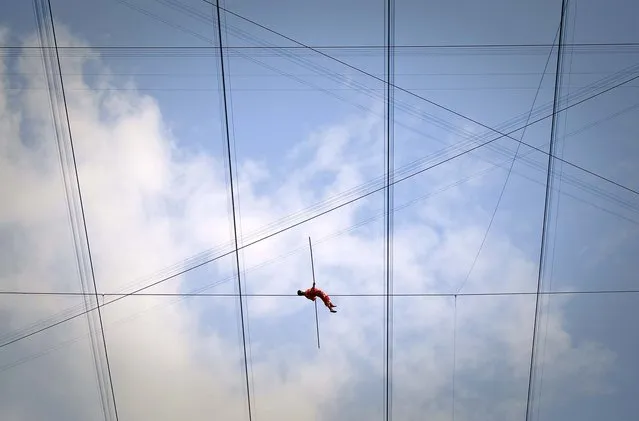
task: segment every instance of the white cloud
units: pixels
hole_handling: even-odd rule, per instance
[[[202,152],[185,154],[167,128],[159,105],[153,98],[130,92],[68,91],[69,109],[99,289],[118,292],[133,281],[199,252],[230,241],[223,161]],[[195,300],[169,307],[167,297],[127,298],[103,309],[119,411],[124,419],[147,419],[246,419],[241,354],[228,322],[237,314],[230,299]],[[317,354],[305,320],[312,307],[302,299],[251,299],[252,327],[261,322],[274,338],[252,341],[256,407],[261,420],[291,419],[344,419],[360,406],[379,405],[359,399],[355,385],[379,380],[382,368],[382,299],[335,298],[340,312],[329,317],[321,306],[323,346]],[[10,109],[4,89],[0,99],[0,176],[2,252],[13,265],[0,268],[2,289],[78,290],[78,283],[46,93],[23,90],[19,109]],[[254,187],[275,172],[259,162],[241,162],[242,232],[254,232],[282,217],[378,176],[381,149],[378,119],[367,117],[319,129],[289,157],[292,177],[274,193]],[[394,408],[410,417],[425,409],[429,419],[447,419],[451,372],[451,299],[403,298],[395,304],[395,382],[398,395]],[[415,220],[402,220],[395,234],[395,287],[402,292],[445,291],[457,286],[471,262],[485,228],[447,217],[461,212],[465,195],[449,193],[444,200],[421,204]],[[0,400],[4,419],[40,419],[46,414],[68,419],[99,419],[93,365],[86,339],[2,372]],[[457,371],[483,381],[494,375],[489,366],[497,354],[504,362],[504,383],[519,382],[526,373],[532,311],[530,297],[493,299],[459,299]],[[382,236],[354,231],[317,246],[316,257],[322,286],[329,292],[382,292]],[[558,313],[549,320],[547,366],[549,384],[582,380],[595,390],[611,361],[611,353],[597,345],[574,345]],[[479,261],[471,282],[483,290],[516,290],[532,286],[535,260],[525,255],[501,233],[492,233],[493,245]],[[362,203],[336,211],[305,227],[245,249],[244,257],[252,264],[273,258],[305,244],[307,232],[316,239],[353,224],[365,208]],[[248,274],[251,292],[293,292],[310,284],[308,255],[304,251]],[[81,302],[66,298],[1,297],[2,335]],[[2,366],[86,333],[86,319],[81,318],[0,350]],[[459,381],[460,420],[474,413],[488,420],[507,416],[520,407],[524,396],[511,397],[496,407],[462,399],[481,392]],[[22,57],[17,67],[27,75],[27,86],[42,85],[41,64],[38,57]],[[152,291],[178,292],[196,278],[178,277]],[[84,63],[78,58],[64,63],[66,71],[80,72]],[[327,186],[314,186],[314,177],[327,172],[333,181]],[[18,124],[28,117],[32,139],[21,136]],[[233,269],[230,258],[215,267],[221,277]],[[81,43],[59,28],[64,44]],[[583,368],[593,364],[602,367],[590,372]],[[343,411],[330,405],[335,402],[345,405]],[[369,383],[381,392],[382,383]],[[127,318],[148,309],[137,318]]]

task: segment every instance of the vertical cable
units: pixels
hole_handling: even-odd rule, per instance
[[[216,6],[217,26],[219,42],[218,44],[220,56],[221,75],[223,100],[224,104],[224,124],[226,137],[230,187],[232,211],[233,215],[234,247],[234,251],[238,282],[238,291],[239,297],[242,334],[243,351],[244,357],[245,379],[247,395],[247,404],[249,421],[252,421],[252,416],[251,399],[249,381],[248,364],[246,344],[246,333],[242,298],[241,269],[239,259],[238,244],[237,225],[235,207],[235,199],[233,177],[230,138],[227,97],[226,90],[224,55],[222,43],[221,22],[219,0],[216,0]]]
[[[393,194],[393,188],[394,140],[393,136],[394,110],[394,49],[393,45],[394,37],[394,0],[385,0],[385,42],[386,46],[385,50],[386,62],[385,71],[386,75],[385,106],[385,167],[386,181],[385,210],[386,214],[385,229],[385,338],[385,373],[384,396],[384,420],[388,421],[392,419],[392,322],[392,250],[393,242],[392,238],[393,232]]]
[[[559,217],[559,212],[562,195],[561,186],[562,188],[563,164],[560,160],[558,173],[557,202],[555,209],[556,217],[554,221],[554,227],[552,247],[550,254],[551,254],[549,279],[548,290],[552,291],[553,284],[555,257],[556,239]],[[552,301],[550,296],[546,296],[546,312],[544,334],[542,344],[541,368],[539,378],[539,387],[537,407],[537,421],[541,418],[544,368],[546,353],[549,317],[551,313],[551,309]],[[570,87],[574,49],[570,49],[570,57],[568,66],[567,95],[568,97],[571,91]],[[560,157],[563,159],[566,141],[566,134],[568,115],[564,117],[564,127],[562,135]],[[573,21],[572,28],[572,39],[570,44],[574,44],[577,10],[577,3],[573,3],[574,10],[572,16]],[[569,20],[570,11],[569,7],[566,12],[566,20]]]
[[[530,421],[532,410],[531,401],[532,395],[533,375],[535,363],[535,348],[536,341],[542,276],[545,262],[545,254],[544,252],[547,238],[549,210],[552,188],[552,178],[553,156],[556,133],[557,110],[558,106],[562,58],[565,12],[567,0],[562,0],[558,46],[556,65],[555,81],[554,92],[549,151],[548,156],[547,175],[544,208],[540,248],[540,253],[538,269],[537,288],[535,304],[530,362],[527,395],[525,420]]]
[[[78,197],[80,208],[80,213],[82,220],[83,231],[86,241],[86,245],[90,270],[94,292],[93,295],[97,304],[97,309],[108,375],[110,389],[115,417],[118,421],[118,414],[110,364],[102,317],[100,304],[97,290],[97,286],[87,226],[78,172],[77,163],[73,141],[67,102],[62,72],[54,20],[51,5],[51,1],[47,0],[47,4],[52,30],[52,35],[57,66],[58,70],[65,115],[66,125],[69,134],[70,148],[73,162],[75,181],[78,188]]]
[[[250,383],[254,392],[253,396],[252,409],[256,411],[255,396],[255,389],[251,340],[250,315],[249,303],[247,299],[244,303],[246,307],[246,326],[248,365],[250,373]],[[241,254],[242,275],[248,291],[248,285],[247,280],[243,247],[243,233],[242,224],[241,197],[240,186],[238,183],[237,188],[237,205],[236,203],[238,222],[238,250]],[[232,134],[233,144],[233,161],[236,169],[240,167],[237,162],[237,148],[233,113],[233,96],[229,94],[227,97],[228,103],[230,130]],[[229,74],[232,74],[230,59],[226,65],[229,76],[226,80],[228,87],[228,91],[232,93],[232,79]],[[228,26],[226,23],[226,15],[221,15],[221,25],[224,26],[225,39],[228,39]],[[205,21],[210,21],[207,16]],[[225,9],[220,7],[222,11]]]

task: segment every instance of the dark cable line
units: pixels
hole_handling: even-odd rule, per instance
[[[55,72],[51,54],[43,48],[39,50],[43,68],[43,75],[46,81],[48,96],[50,104],[52,121],[54,128],[62,178],[67,205],[67,209],[76,260],[79,279],[83,292],[90,290],[86,276],[86,269],[84,256],[81,249],[81,240],[79,233],[79,223],[77,219],[77,206],[69,171],[70,166],[69,162],[68,143],[65,138],[66,134],[62,128],[61,101],[60,89],[54,78]],[[99,345],[96,342],[95,336],[96,332],[92,315],[87,315],[87,322],[90,341],[90,348],[94,363],[100,406],[104,419],[107,419],[108,396],[106,390],[106,383]],[[34,1],[33,5],[40,45],[45,46],[53,44],[47,25],[46,5],[39,1]],[[89,309],[90,295],[83,297],[84,308]]]
[[[483,249],[501,202],[509,180],[522,143],[520,142],[517,146],[515,153],[512,159],[504,182],[487,228],[484,234],[482,241],[478,250],[464,280],[456,292],[460,292],[466,284],[476,264],[480,254]],[[541,89],[548,65],[552,56],[552,47],[547,57],[543,71],[527,118],[526,123],[530,121],[539,93]],[[524,139],[526,131],[525,127],[520,137],[520,141]],[[553,45],[559,34],[559,28],[553,40]]]
[[[590,295],[617,294],[639,294],[639,289],[633,290],[601,290],[579,291],[551,291],[541,294],[550,296],[557,295],[581,295],[585,294]],[[15,363],[0,368],[0,372],[39,357],[53,350],[58,349],[68,344],[77,342],[82,337],[80,337],[64,342],[48,350],[35,355],[26,357]],[[172,297],[176,295],[192,297],[208,298],[234,297],[236,294],[220,293],[191,294],[177,293],[155,294],[151,293],[150,296],[165,296]],[[486,292],[484,293],[477,293],[459,294],[461,296],[491,297],[496,296],[518,296],[533,295],[537,292]],[[431,298],[444,297],[453,297],[458,296],[458,294],[446,293],[409,293],[405,294],[397,293],[393,296],[410,297],[427,297]],[[243,296],[272,297],[296,297],[296,294],[246,294]],[[333,294],[331,295],[346,297],[367,297],[372,296],[376,297],[385,296],[384,294]],[[50,293],[44,292],[39,295],[65,295],[65,293]],[[131,319],[130,316],[117,322],[118,323]],[[75,294],[71,293],[70,295],[80,295],[83,293]],[[110,294],[101,294],[104,295],[112,295]],[[141,296],[145,295],[144,292]]]
[[[107,369],[114,411],[116,420],[119,420],[116,399],[115,395],[106,339],[98,294],[94,268],[83,202],[75,152],[73,141],[67,102],[65,91],[60,58],[58,53],[57,40],[54,18],[52,13],[51,0],[47,0],[47,4],[49,13],[49,19],[51,20],[52,36],[54,44],[54,49],[60,80],[61,91],[63,100],[66,124],[69,135],[71,154],[72,154],[75,178],[78,188],[78,195],[81,213],[82,223],[87,245],[88,260],[90,267],[91,276],[94,289],[94,295],[97,305],[97,310],[100,326]]]
[[[384,189],[386,186],[382,186],[342,203],[266,235],[241,246],[237,249],[243,249],[276,236],[303,224],[365,198]],[[126,297],[137,294],[142,291],[165,282],[169,280],[227,256],[234,251],[223,253],[172,274],[152,283],[139,288],[131,292],[122,295],[104,304],[103,307]],[[505,136],[497,136],[497,137],[477,145],[469,149],[424,168],[392,181],[393,185],[399,183],[473,151],[504,137]],[[81,316],[96,308],[93,308],[74,315],[25,335],[0,345],[0,348],[27,338]],[[590,96],[582,99],[561,109],[556,112],[561,112],[593,99],[618,87],[639,79],[639,74]],[[550,117],[555,114],[551,114],[532,121],[509,132],[514,133],[526,127],[533,125]]]
[[[272,29],[253,20],[221,7],[225,12],[283,38],[298,45],[302,48],[306,48],[331,60],[341,64],[349,68],[383,83],[387,83],[384,79],[360,68],[303,43]],[[448,107],[428,99],[411,91],[393,84],[392,87],[396,89],[455,115],[461,118],[485,128],[502,136],[523,144],[546,155],[550,153],[539,148],[517,139],[512,136],[513,131],[505,133],[458,112]],[[587,173],[635,194],[639,196],[639,191],[630,188],[587,169],[558,157],[552,158],[564,163]],[[207,0],[202,0],[203,2],[212,4]],[[632,80],[639,78],[639,76],[635,76]]]
[[[536,398],[532,398],[537,400],[537,421],[540,420],[542,412],[544,373],[547,344],[548,328],[551,311],[552,300],[546,296],[546,312],[541,359],[539,365],[542,367],[536,369],[541,372],[539,373],[538,387],[539,391]],[[558,224],[560,217],[560,207],[562,192],[563,165],[560,164],[557,191],[557,201],[555,213],[552,246],[548,287],[549,291],[553,289],[554,268],[555,264]],[[565,149],[565,135],[567,128],[568,115],[564,116],[562,137],[555,140],[556,143],[561,141],[561,150],[559,153],[563,158]],[[577,17],[577,3],[573,3],[574,11],[572,15],[572,32],[571,36],[573,41],[575,36]],[[569,51],[570,56],[568,68],[568,97],[570,94],[570,83],[572,72],[572,67],[574,55]],[[570,15],[570,8],[565,14]],[[543,303],[540,311],[543,313]]]
[[[69,88],[68,91],[87,92],[143,92],[147,91],[170,92],[216,92],[219,90],[212,88],[178,87],[127,87],[89,88]],[[253,88],[234,88],[233,91],[238,92],[312,92],[321,91],[325,93],[334,92],[360,91],[361,89],[356,87],[350,88],[327,88],[321,87],[299,88],[272,88],[257,87]],[[405,88],[414,91],[479,91],[488,90],[492,91],[503,90],[533,90],[538,88],[532,87],[492,87],[488,86],[470,87],[440,87],[417,87]],[[9,91],[21,92],[26,91],[42,91],[48,88],[40,88],[28,87],[26,88],[8,88]],[[348,100],[343,100],[354,106],[364,110],[371,110],[364,106],[360,106]],[[385,88],[367,88],[370,92],[374,91],[385,90]],[[637,89],[639,86],[630,86],[627,88]],[[254,61],[265,67],[260,61]],[[311,85],[310,81],[303,84]],[[282,76],[287,76],[283,71]],[[584,87],[575,87],[578,88],[586,88]]]
[[[549,206],[551,198],[552,188],[552,182],[553,154],[555,142],[557,113],[562,65],[562,59],[565,15],[565,11],[567,0],[562,0],[560,19],[560,25],[555,74],[555,85],[553,105],[553,115],[551,119],[550,146],[549,146],[547,176],[542,227],[537,280],[537,291],[535,301],[535,307],[531,346],[531,351],[529,372],[527,394],[525,420],[529,421],[532,409],[531,404],[533,380],[533,375],[535,363],[535,355],[539,309],[539,304],[542,278],[545,261],[545,249],[547,238],[547,228],[549,216]]]
[[[235,167],[235,173],[238,174],[237,151],[236,137],[234,121],[233,97],[232,92],[238,90],[233,88],[231,74],[233,74],[231,67],[232,60],[226,61],[226,67],[228,75],[226,82],[228,86],[227,93],[230,130],[232,134],[232,143],[233,147],[232,154]],[[250,373],[250,384],[252,389],[255,390],[252,353],[249,303],[246,299],[243,303],[245,307],[246,317],[246,331],[248,358],[248,365]],[[240,244],[244,241],[244,236],[242,227],[241,194],[240,184],[235,186],[237,190],[236,198],[238,239]],[[248,285],[245,264],[244,254],[242,251],[240,259],[242,270],[242,275],[245,285],[248,291]],[[215,27],[217,23],[215,19],[205,14],[201,15],[207,18],[203,21],[207,27],[210,23]],[[222,15],[224,31],[225,40],[229,40],[228,27],[225,22],[226,16]],[[177,28],[193,35],[197,35],[197,33],[189,30],[177,24]],[[233,237],[233,231],[230,214],[229,217],[229,233]],[[256,412],[255,397],[253,394],[252,411]],[[221,81],[219,68],[216,68],[217,81]],[[239,337],[241,330],[239,319],[236,324]],[[224,103],[219,95],[220,109],[224,109]],[[225,179],[228,186],[228,174],[225,172]],[[231,208],[231,201],[229,197],[227,206]],[[229,50],[225,48],[226,52],[227,57],[229,57]],[[122,3],[128,6],[130,5],[119,0]],[[227,168],[227,164],[225,160],[225,171]],[[148,15],[154,17],[153,13]],[[226,154],[224,148],[222,153]],[[219,47],[220,43],[215,43]],[[222,90],[220,85],[219,90]]]
[[[467,76],[497,77],[510,76],[539,76],[542,72],[506,72],[496,71],[454,72],[395,72],[395,76],[403,76],[407,77],[424,76],[448,77]],[[218,73],[184,71],[128,72],[115,71],[109,72],[109,76],[174,77],[203,78],[215,76]],[[241,73],[234,75],[234,78],[272,78],[278,76],[265,73]],[[38,76],[42,73],[36,72],[29,72],[1,71],[0,75],[7,76]],[[104,73],[88,72],[79,73],[75,72],[65,72],[65,76],[102,76]],[[611,72],[595,71],[576,71],[570,73],[573,75],[603,75],[608,74]],[[320,77],[315,73],[295,73],[296,76],[305,77]],[[537,89],[533,86],[523,86],[516,89]],[[573,86],[573,88],[583,88],[583,86]],[[551,72],[546,72],[547,75],[555,75]],[[498,89],[501,87],[497,86],[490,89]],[[373,89],[381,89],[379,88],[370,88]],[[408,89],[416,89],[414,88],[405,88]]]
[[[73,241],[73,247],[75,254],[79,279],[83,292],[87,292],[90,288],[87,278],[86,262],[81,243],[80,224],[77,218],[78,209],[69,171],[70,167],[68,144],[62,122],[64,118],[61,112],[61,89],[56,83],[53,59],[49,52],[41,48],[40,55],[42,59],[43,72],[47,85],[48,97],[50,102],[52,122],[54,127],[56,141],[65,196],[67,203],[67,209]],[[94,365],[100,405],[104,420],[108,419],[107,411],[110,411],[109,399],[100,348],[97,343],[94,314],[87,314],[87,322],[90,341],[90,347]],[[39,1],[33,1],[37,29],[41,46],[54,44],[47,24],[48,13],[46,13],[46,3]],[[90,309],[90,294],[83,297],[84,309]]]
[[[230,76],[228,78],[228,92],[229,90],[228,100],[230,115],[230,119],[233,142],[233,158],[237,174],[239,166],[237,160],[237,148],[235,127],[234,120],[233,96],[231,94],[235,90],[232,86],[232,80]],[[251,386],[255,391],[251,338],[250,313],[249,302],[245,300],[246,312],[246,329],[248,344],[248,353],[251,382]],[[238,183],[237,188],[237,204],[238,226],[240,243],[243,242],[244,235],[242,225],[242,214],[240,185]],[[248,290],[248,285],[246,271],[246,262],[243,251],[241,252],[242,274],[245,284]],[[229,39],[228,26],[224,16],[225,39]],[[253,395],[252,410],[257,412],[255,401],[255,395]],[[233,73],[231,70],[231,60],[228,61],[228,70],[229,74]]]
[[[384,208],[386,213],[385,224],[385,254],[384,258],[385,274],[385,371],[384,396],[384,421],[392,420],[392,326],[392,270],[393,258],[392,254],[393,240],[393,225],[392,210],[393,190],[391,182],[394,169],[394,102],[394,47],[394,0],[385,0],[385,57],[385,71],[386,75],[385,86],[385,117],[384,121],[385,127],[385,169],[386,179]]]
[[[491,76],[495,77],[510,76],[538,76],[542,73],[529,71],[525,72],[478,71],[472,72],[440,72],[395,72],[395,76],[445,76],[449,77],[454,76]],[[174,71],[138,72],[134,71],[130,72],[125,72],[116,71],[109,72],[109,76],[133,76],[156,77],[168,76],[177,77],[210,77],[218,74],[208,72]],[[236,78],[269,78],[278,76],[264,73],[242,73],[233,75]],[[0,74],[7,76],[37,76],[42,74],[38,72],[28,72],[2,71]],[[611,72],[597,71],[579,71],[571,72],[572,75],[601,75],[608,74]],[[88,72],[79,73],[73,72],[65,72],[65,76],[102,76],[104,73]],[[317,73],[296,73],[297,76],[304,77],[318,77]],[[534,87],[524,87],[527,89],[537,89]],[[545,72],[548,75],[554,75],[554,73]]]
[[[488,297],[511,296],[524,296],[537,295],[537,291],[513,291],[509,292],[472,292],[466,293],[444,292],[422,293],[392,293],[391,297]],[[139,293],[132,295],[128,295],[125,293],[101,293],[99,295],[123,297],[129,296],[138,297],[238,297],[237,293]],[[539,295],[544,296],[569,295],[579,295],[626,294],[639,294],[639,289],[592,290],[539,291]],[[0,295],[24,295],[28,296],[32,295],[43,296],[72,296],[93,295],[92,293],[74,292],[19,291],[0,291]],[[342,297],[386,297],[387,293],[331,293],[331,296]],[[243,293],[242,297],[297,297],[297,294],[285,293]],[[1,344],[0,348],[6,346]],[[114,301],[112,301],[105,304],[106,305]]]
[[[478,44],[416,44],[396,45],[393,47],[397,49],[410,48],[444,48],[448,49],[471,48],[541,48],[554,47],[554,44],[535,43],[523,44],[525,43],[515,44],[498,43],[492,44]],[[237,46],[223,46],[223,50],[230,49],[268,49],[272,48],[281,49],[306,49],[308,48],[319,49],[386,49],[385,45],[326,45],[302,46],[282,46],[268,47],[239,45]],[[219,49],[214,46],[152,46],[154,45],[146,46],[125,45],[121,46],[59,46],[60,50],[73,49],[120,49],[124,50],[131,49]],[[639,46],[639,42],[607,42],[603,43],[576,43],[564,44],[566,48],[571,47],[630,47]],[[41,47],[33,46],[0,46],[0,50],[5,49],[38,49]],[[221,6],[222,10],[238,17],[235,13],[230,12]],[[213,6],[217,6],[209,1],[201,0]],[[246,20],[249,18],[239,17]]]
[[[20,360],[10,364],[0,367],[0,373],[7,370],[40,357],[52,351],[62,348],[62,347],[76,342],[82,339],[82,335],[73,339],[65,341],[40,353],[25,357]],[[548,295],[569,294],[575,295],[586,294],[616,294],[639,293],[639,290],[629,290],[607,291],[557,291],[549,293]],[[410,294],[394,294],[395,296],[412,297],[416,297],[420,296],[430,297],[445,296],[443,295],[436,295],[408,293]],[[213,297],[217,298],[229,296],[228,294],[205,294],[200,296],[201,298],[208,297]],[[481,293],[479,294],[459,294],[462,296],[466,295],[471,296],[496,296],[496,293]],[[121,323],[132,318],[130,315],[113,323],[113,325]],[[277,294],[274,296],[283,297],[296,297],[296,295],[290,294]],[[259,294],[260,297],[265,296],[272,297],[275,295],[269,294]],[[337,296],[353,296],[350,294],[337,294]],[[505,293],[509,295],[522,295],[517,293]],[[449,296],[457,296],[457,294],[449,294]],[[497,296],[504,294],[498,292]],[[244,296],[249,296],[252,294],[244,294]],[[366,294],[357,296],[368,296]],[[195,296],[191,293],[190,297]],[[536,292],[527,294],[536,294]],[[375,296],[380,296],[380,293]]]
[[[85,54],[84,50],[94,49],[109,57],[130,57],[135,56],[158,57],[168,57],[172,56],[185,57],[217,57],[218,53],[212,51],[213,46],[169,46],[159,47],[133,46],[129,48],[92,46],[90,47],[79,47],[72,49],[63,49],[60,55],[64,57],[80,57]],[[482,50],[471,48],[464,51],[452,51],[444,46],[439,50],[434,47],[425,46],[420,50],[409,51],[401,48],[395,53],[403,57],[445,56],[481,55],[496,56],[530,56],[541,55],[542,51],[541,47],[538,51],[486,49]],[[242,51],[256,50],[251,55],[263,57],[272,57],[279,54],[276,50],[289,53],[294,53],[300,57],[310,55],[310,52],[302,51],[304,47],[293,47],[273,45],[231,47],[224,50],[228,57],[235,57]],[[613,49],[607,47],[599,49],[573,49],[574,53],[604,55],[620,55],[638,52],[637,48],[627,49]],[[341,56],[356,57],[374,57],[378,55],[377,51],[351,47],[337,50]],[[0,49],[0,56],[7,57],[15,57],[20,50],[27,50],[22,53],[31,56],[33,47],[25,46],[12,49]],[[186,31],[203,42],[210,43],[210,39],[187,29]],[[162,22],[178,30],[186,30],[183,26],[158,18]],[[128,6],[150,17],[157,15],[137,7]],[[324,47],[311,47],[316,50],[330,51],[334,49]]]
[[[246,334],[244,320],[244,315],[242,298],[241,269],[239,259],[239,254],[237,230],[237,224],[235,212],[235,202],[230,139],[229,123],[228,116],[228,105],[226,91],[225,71],[224,62],[224,54],[222,48],[222,41],[221,22],[219,0],[216,3],[217,28],[219,40],[219,45],[222,87],[224,107],[224,122],[227,146],[231,200],[233,216],[233,225],[235,250],[234,250],[237,274],[242,334],[242,339],[244,359],[245,377],[247,397],[248,417],[250,421],[252,420],[251,398],[250,392],[248,363],[246,344]]]

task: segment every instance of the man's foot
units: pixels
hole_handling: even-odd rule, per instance
[[[332,308],[328,310],[330,310],[330,312],[334,313],[338,312]]]

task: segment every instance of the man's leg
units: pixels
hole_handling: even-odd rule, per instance
[[[337,311],[332,308],[335,307],[332,303],[329,296],[325,294],[324,293],[321,297],[326,307],[332,312],[336,312]]]

